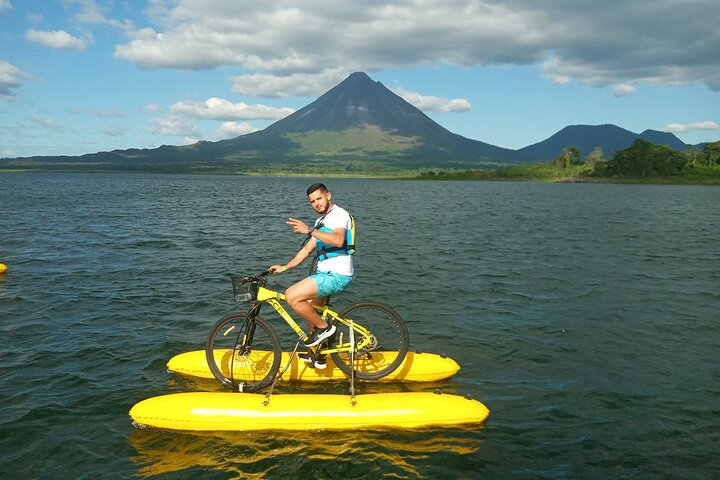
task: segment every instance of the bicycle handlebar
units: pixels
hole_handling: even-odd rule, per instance
[[[252,301],[256,298],[258,290],[257,283],[264,286],[267,281],[265,277],[270,273],[271,273],[269,269],[256,275],[241,277],[235,276],[231,276],[234,298],[238,302],[245,302]]]
[[[264,281],[264,277],[265,277],[271,273],[270,269],[268,269],[256,275],[248,276],[247,276],[243,278],[242,283],[245,284],[254,282],[259,281]]]

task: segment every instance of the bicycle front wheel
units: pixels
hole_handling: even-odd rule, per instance
[[[349,326],[337,320],[333,321],[337,329],[331,344],[333,348],[346,349],[346,351],[331,353],[331,357],[340,370],[350,376],[354,367],[356,378],[366,380],[376,380],[386,376],[398,368],[404,359],[408,350],[409,342],[409,334],[404,321],[399,314],[390,307],[384,304],[373,302],[362,302],[344,310],[338,315],[344,319],[349,320],[363,328],[369,333],[370,344],[363,347],[358,348],[358,344],[365,338],[359,327],[354,327],[353,338],[355,347],[351,359],[350,350],[351,335]]]
[[[205,349],[208,366],[215,377],[222,385],[234,391],[245,392],[256,392],[271,384],[279,369],[282,352],[279,338],[270,324],[260,316],[248,317],[247,313],[235,312],[222,317],[213,327],[208,336]]]

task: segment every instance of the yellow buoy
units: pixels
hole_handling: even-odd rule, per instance
[[[4,264],[0,263],[0,274],[1,274],[5,273],[8,269],[8,267]]]
[[[196,392],[187,392],[165,395],[146,399],[133,406],[129,414],[137,425],[171,430],[192,431],[312,430],[347,430],[361,428],[415,428],[437,426],[480,424],[488,417],[489,410],[479,401],[455,395],[424,392],[381,393],[357,395],[353,404],[349,395],[325,394],[276,394],[271,396],[266,404],[264,394]]]
[[[447,379],[459,371],[460,367],[454,360],[437,354],[408,352],[405,358],[398,368],[380,381],[422,382],[431,382]],[[306,381],[311,382],[344,380],[348,377],[337,367],[328,355],[326,369],[311,368],[299,359],[297,354],[281,378],[284,381]],[[208,367],[204,349],[180,354],[170,359],[167,365],[169,371],[180,374],[200,378],[214,379],[212,373]],[[236,359],[234,363],[230,361],[230,350],[219,349],[214,351],[215,358],[226,377],[241,381],[251,381],[255,378],[244,378],[248,373],[248,365],[256,365],[260,363],[254,357],[261,358],[268,352],[253,351],[248,362],[244,363]],[[373,352],[373,368],[392,362],[395,357],[395,352]],[[281,361],[281,369],[290,361],[290,353],[284,352]],[[230,365],[234,365],[235,375],[230,374]],[[359,368],[361,372],[366,366],[361,364]]]

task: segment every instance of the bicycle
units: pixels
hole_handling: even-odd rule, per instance
[[[239,302],[252,302],[248,312],[231,312],[216,322],[209,334],[205,346],[207,363],[215,378],[224,386],[234,391],[245,392],[256,392],[274,383],[290,365],[301,343],[307,339],[307,335],[283,306],[284,294],[266,288],[268,270],[257,275],[242,277],[232,277],[234,298]],[[321,316],[336,326],[336,332],[323,344],[308,349],[312,362],[320,355],[329,355],[337,367],[351,379],[351,391],[354,391],[353,379],[376,380],[384,377],[396,370],[404,359],[408,350],[409,336],[405,322],[400,315],[387,305],[375,302],[362,302],[351,306],[338,313],[331,309],[329,305],[314,306]],[[279,372],[282,355],[280,338],[272,325],[260,315],[261,307],[266,304],[273,308],[298,337],[298,341],[283,372]]]

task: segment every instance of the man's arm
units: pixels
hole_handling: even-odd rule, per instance
[[[335,228],[330,232],[326,232],[318,230],[312,230],[312,237],[321,241],[326,244],[331,245],[337,247],[342,247],[345,242],[346,230],[345,228]]]
[[[312,254],[316,247],[316,242],[314,238],[306,243],[305,246],[299,250],[295,256],[288,263],[283,266],[278,264],[272,266],[268,269],[273,273],[281,273],[294,267],[302,263],[306,258]]]
[[[311,234],[312,237],[321,241],[326,244],[341,248],[345,242],[346,228],[335,228],[330,232],[326,232],[315,229],[311,230],[309,226],[300,220],[292,218],[289,218],[286,223],[292,226],[294,233],[305,234]]]

